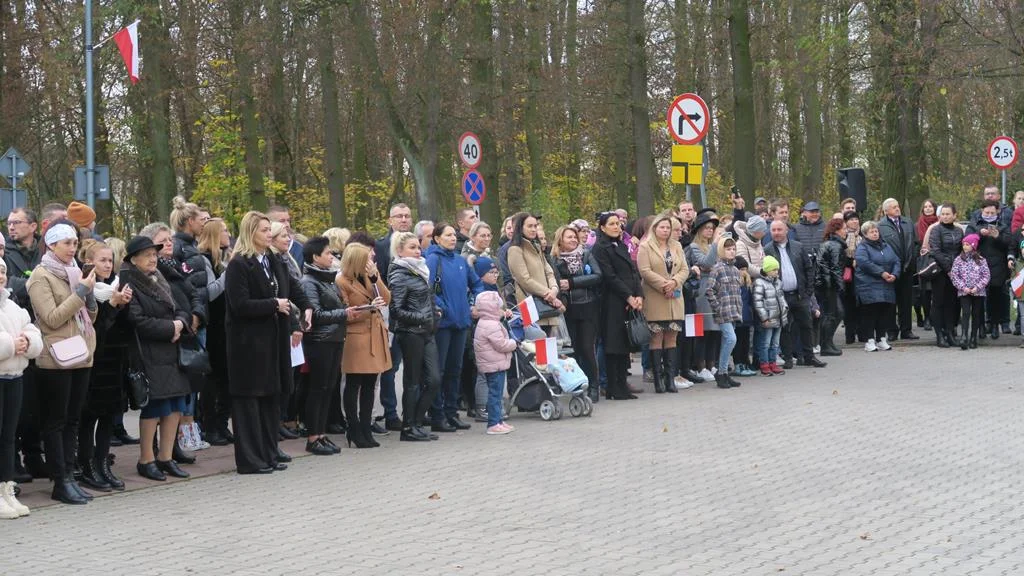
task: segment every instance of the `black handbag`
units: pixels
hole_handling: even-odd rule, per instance
[[[538,313],[540,319],[544,319],[556,317],[561,314],[560,310],[552,306],[545,301],[534,296],[535,303]]]
[[[642,311],[630,309],[629,316],[625,323],[627,333],[631,346],[635,349],[639,349],[649,344],[651,337],[651,333],[644,315]]]
[[[129,352],[129,367],[127,373],[129,404],[132,409],[137,410],[144,408],[149,404],[150,398],[150,383],[148,377],[140,366],[142,366],[141,355],[141,345],[137,333],[133,330],[134,335],[137,347],[137,362],[131,361],[134,355]]]
[[[210,364],[209,355],[206,349],[202,344],[197,336],[191,334],[180,337],[178,344],[178,363],[180,368],[189,375],[200,376],[204,376],[212,372],[212,368]]]
[[[931,254],[932,253],[926,253],[919,256],[917,262],[917,267],[918,269],[917,276],[922,279],[927,280],[932,280],[940,276],[943,272],[942,268]]]

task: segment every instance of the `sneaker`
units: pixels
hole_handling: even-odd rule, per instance
[[[179,433],[177,438],[177,442],[180,449],[184,451],[193,451],[192,444],[193,444],[191,427],[186,425],[179,425]]]
[[[781,368],[779,367],[777,363],[773,363],[769,366],[773,374],[777,375],[781,375],[785,374],[785,371]]]
[[[711,372],[712,376],[716,375],[718,372],[717,366],[710,368],[710,374]]]
[[[676,376],[674,379],[674,383],[678,389],[686,389],[691,387],[695,384],[689,380],[680,376]]]
[[[887,338],[883,337],[878,341],[877,346],[878,350],[886,351],[891,350],[891,346],[888,342]]]
[[[506,422],[502,422],[498,424],[511,432],[516,430],[516,428],[510,424]]]
[[[486,435],[500,435],[507,434],[512,431],[504,427],[500,423],[496,425],[486,429]]]
[[[654,380],[654,376],[652,371],[648,370],[643,372],[643,381],[647,383],[652,383]]]
[[[31,515],[29,508],[19,502],[16,497],[15,492],[16,486],[15,482],[8,482],[0,483],[0,502],[4,503],[20,517]]]
[[[867,352],[873,352],[878,350],[875,339],[871,338],[865,343],[864,350]]]
[[[201,430],[198,423],[193,422],[190,427],[192,431],[193,444],[192,451],[204,450],[210,448],[211,444],[202,438]]]
[[[706,368],[697,373],[702,378],[704,382],[709,382],[715,380],[715,375],[709,370]]]
[[[479,407],[475,409],[476,414],[474,417],[474,421],[484,423],[488,422],[488,413],[486,408]]]
[[[814,355],[815,353],[816,355],[821,353],[821,349],[820,345],[818,346],[814,346],[813,351]]]
[[[774,374],[771,368],[772,365],[766,362],[761,362],[759,366],[760,370],[760,374],[763,376],[773,376]]]
[[[386,436],[390,434],[388,430],[378,422],[374,420],[371,424],[370,428],[373,435],[380,436]]]

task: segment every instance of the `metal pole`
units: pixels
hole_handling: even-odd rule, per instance
[[[85,19],[84,26],[85,48],[86,86],[85,92],[86,114],[85,136],[86,144],[86,190],[87,202],[90,208],[95,208],[94,172],[95,168],[94,133],[93,70],[92,19],[92,0],[85,0]]]
[[[701,145],[702,147],[702,174],[700,186],[700,190],[702,207],[707,207],[706,183],[705,182],[706,174],[708,167],[708,161],[706,149],[702,141]]]
[[[1007,172],[1004,168],[1002,171],[1001,169],[1002,191],[1002,203],[1005,207],[1006,204],[1007,192]]]
[[[12,176],[11,180],[12,186],[12,199],[11,206],[13,210],[16,205],[17,191],[17,155],[11,157],[12,168],[11,172]]]

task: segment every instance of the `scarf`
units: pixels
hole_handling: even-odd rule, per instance
[[[916,224],[916,231],[919,239],[924,240],[928,229],[931,225],[938,221],[938,216],[933,214],[929,216],[925,215],[920,216]]]
[[[115,277],[112,282],[108,283],[97,281],[94,290],[94,295],[97,301],[98,302],[103,303],[108,302],[111,298],[113,293],[117,288],[119,284],[119,278]]]
[[[570,273],[575,276],[581,273],[583,269],[583,259],[584,247],[581,243],[574,250],[567,252],[562,252],[559,257],[566,265]]]
[[[420,277],[425,281],[429,282],[429,271],[425,259],[421,257],[420,258],[404,257],[397,257],[391,260],[391,264],[399,266],[408,270]]]
[[[49,249],[42,257],[40,261],[41,266],[62,280],[68,282],[73,292],[80,282],[82,275],[81,270],[73,259],[70,265],[61,262]],[[92,321],[88,314],[87,306],[83,305],[76,313],[75,320],[80,332],[87,336],[93,334],[93,328]]]

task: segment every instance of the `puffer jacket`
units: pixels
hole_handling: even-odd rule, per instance
[[[194,236],[185,232],[177,232],[173,237],[173,258],[178,271],[195,289],[201,302],[205,305],[209,302],[209,296],[207,291],[208,277],[206,261],[199,251]]]
[[[954,259],[961,251],[964,232],[957,224],[939,224],[934,225],[929,235],[928,244],[928,251],[946,274],[951,271]]]
[[[471,299],[483,291],[483,284],[473,269],[463,257],[434,244],[427,249],[425,258],[430,276],[430,285],[432,289],[440,272],[440,294],[435,294],[435,302],[442,313],[438,328],[466,329],[472,325],[470,306]]]
[[[823,242],[819,248],[817,263],[815,284],[818,289],[828,290],[843,291],[844,287],[843,277],[844,269],[849,263],[846,255],[847,247],[845,240],[841,236],[833,234],[827,241]]]
[[[507,330],[500,322],[503,315],[503,301],[499,293],[495,291],[488,291],[479,295],[476,300],[476,308],[479,315],[479,319],[475,332],[473,344],[477,368],[479,373],[486,374],[508,370],[511,364],[512,352],[517,348],[517,343],[509,337]]]
[[[599,303],[601,294],[602,273],[599,265],[590,248],[586,248],[582,257],[583,267],[579,274],[574,275],[570,272],[566,263],[559,258],[556,262],[556,272],[559,278],[568,280],[570,290],[561,292],[560,296],[566,304],[566,314],[574,317],[574,311],[582,311],[597,307]]]
[[[743,318],[743,308],[739,270],[734,266],[732,261],[719,260],[714,266],[708,276],[708,286],[705,292],[710,306],[713,312],[715,322],[719,324],[726,323],[741,323]]]
[[[309,264],[304,264],[304,275],[300,282],[302,290],[313,309],[311,328],[304,336],[304,340],[339,343],[344,341],[346,333],[347,317],[344,304],[335,283],[337,272],[332,270],[324,270]]]
[[[201,325],[206,325],[207,315],[206,303],[201,300],[199,293],[193,285],[179,270],[176,261],[160,258],[158,262],[158,270],[164,277],[171,288],[172,294],[177,308],[184,311],[188,314],[198,316]],[[187,325],[191,326],[191,317]]]
[[[984,257],[988,264],[990,275],[990,282],[993,287],[1005,285],[1009,278],[1009,268],[1007,260],[1011,253],[1012,238],[1008,227],[1003,226],[999,220],[993,223],[986,222],[980,218],[968,224],[965,234],[978,234],[980,239],[977,251]],[[997,235],[987,236],[981,234],[981,230],[988,228],[992,230],[993,226],[997,232]]]
[[[743,221],[735,221],[733,226],[736,243],[736,253],[738,257],[743,257],[748,263],[748,271],[752,279],[759,277],[765,254],[763,246],[760,240],[756,240],[751,237],[747,231],[747,222]]]
[[[38,357],[44,348],[40,330],[32,324],[28,312],[16,304],[8,294],[6,288],[0,288],[5,293],[0,296],[0,377],[9,378],[16,378],[21,377],[30,360]],[[28,338],[28,348],[25,354],[16,355],[14,339],[23,334]]]
[[[991,276],[987,260],[978,253],[970,256],[963,254],[955,258],[950,275],[951,282],[958,291],[958,296],[985,296],[986,289],[990,282]],[[974,294],[968,294],[967,289],[974,289]]]
[[[887,272],[898,277],[901,272],[901,263],[892,247],[882,240],[872,241],[865,238],[859,245],[855,256],[857,264],[855,275],[856,297],[860,304],[884,303],[895,304],[896,300],[895,283],[887,282],[882,279],[882,273]]]
[[[825,227],[825,220],[820,218],[817,222],[811,223],[802,217],[794,227],[796,238],[803,246],[808,254],[816,254],[821,243],[822,244]]]
[[[753,291],[753,306],[757,316],[757,324],[766,328],[782,328],[787,322],[789,309],[783,292],[781,288],[781,279],[777,276],[771,278],[763,276],[754,280]],[[768,326],[764,326],[763,322],[768,322]]]
[[[400,264],[392,262],[388,275],[388,282],[392,295],[389,328],[393,333],[432,334],[436,330],[438,314],[431,283]]]

